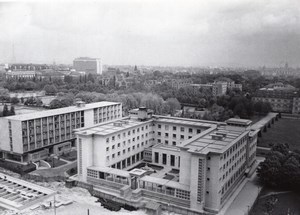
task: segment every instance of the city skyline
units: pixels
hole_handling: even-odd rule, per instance
[[[224,2],[216,0],[207,2],[203,1],[135,1],[131,0],[123,2],[119,1],[81,2],[72,3],[68,2],[61,3],[57,1],[40,3],[30,2],[0,3],[0,22],[3,33],[0,37],[0,58],[2,62],[11,62],[15,56],[17,62],[48,63],[53,62],[71,64],[74,58],[82,56],[100,57],[105,65],[136,65],[175,66],[222,66],[226,67],[239,66],[282,66],[287,60],[290,66],[295,67],[299,66],[298,59],[300,55],[298,48],[300,41],[299,36],[300,24],[300,2],[295,0],[273,1],[240,1],[232,0]]]

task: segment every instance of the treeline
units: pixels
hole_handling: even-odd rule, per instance
[[[257,171],[259,179],[263,184],[269,187],[276,188],[285,189],[296,190],[300,191],[300,150],[290,151],[288,144],[277,144],[272,147],[271,152],[267,156],[264,162],[260,163]]]
[[[74,104],[77,98],[87,103],[97,102],[102,101],[108,101],[121,102],[123,106],[123,111],[127,114],[129,110],[143,106],[153,110],[155,114],[169,114],[174,115],[176,110],[181,108],[180,104],[176,98],[169,98],[165,100],[160,96],[156,94],[150,93],[136,93],[120,94],[114,93],[106,94],[94,92],[80,92],[76,94],[70,92],[66,93],[59,93],[57,98],[53,100],[50,104],[50,108],[53,109],[70,106]]]

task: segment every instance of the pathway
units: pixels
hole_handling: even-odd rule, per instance
[[[41,175],[45,177],[61,176],[65,176],[65,172],[68,170],[77,166],[77,161],[73,161],[73,162],[68,163],[62,166],[56,167],[57,168],[45,169],[41,169],[33,171],[32,173],[35,174]]]

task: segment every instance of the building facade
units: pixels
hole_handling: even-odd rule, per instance
[[[300,103],[298,102],[299,100],[299,90],[294,87],[293,86],[281,83],[277,83],[273,84],[270,84],[258,90],[255,94],[253,98],[253,101],[258,102],[258,101],[265,102],[269,102],[271,106],[273,111],[278,112],[289,113],[298,114],[300,111],[299,107]]]
[[[73,131],[74,129],[122,118],[122,106],[120,103],[108,102],[100,102],[88,104],[84,104],[83,102],[77,102],[76,106],[38,112],[34,114],[24,114],[0,118],[0,126],[3,130],[0,135],[1,158],[9,159],[21,162],[37,161],[45,158],[50,154],[60,154],[71,149],[71,147],[75,147],[75,135]]]
[[[208,213],[218,213],[233,192],[255,162],[256,154],[257,131],[251,129],[251,120],[231,119],[225,123],[152,115],[151,111],[142,108],[133,111],[129,117],[114,121],[76,130],[78,142],[78,175],[74,178],[83,183],[91,184],[100,192],[107,190],[117,198],[140,207],[146,207],[149,201],[161,204],[167,209],[170,205],[183,213],[203,214]],[[138,167],[146,161],[145,167]]]
[[[102,64],[101,59],[97,58],[79,57],[81,58],[78,58],[74,59],[73,64],[74,69],[77,71],[85,71],[86,73],[97,74],[101,75],[102,73]]]

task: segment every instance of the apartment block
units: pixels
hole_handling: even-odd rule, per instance
[[[51,110],[42,111],[34,113],[4,117],[0,119],[0,126],[3,132],[0,133],[1,158],[9,159],[21,162],[37,161],[45,158],[50,154],[60,154],[69,150],[75,146],[75,135],[73,131],[74,129],[92,125],[121,118],[122,116],[122,106],[120,103],[110,102],[100,102],[88,104],[78,101],[75,106]]]
[[[74,178],[82,183],[91,184],[99,192],[110,190],[110,194],[121,201],[137,207],[149,208],[149,202],[184,214],[197,214],[218,213],[240,182],[244,179],[254,164],[256,156],[257,130],[251,130],[251,121],[240,119],[230,119],[225,122],[218,122],[152,115],[152,111],[141,108],[130,112],[130,116],[122,119],[83,128],[75,129],[78,141],[78,175]]]

